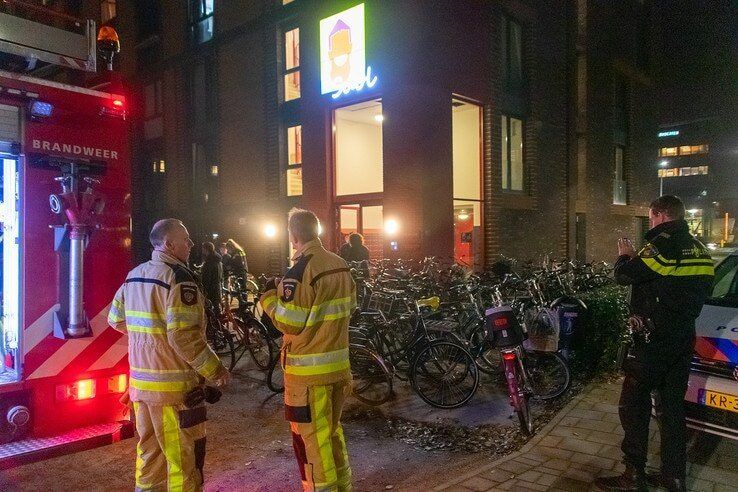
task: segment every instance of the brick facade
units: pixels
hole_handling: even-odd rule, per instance
[[[488,264],[498,253],[525,259],[574,256],[576,236],[575,212],[587,217],[586,258],[611,260],[615,237],[634,234],[638,216],[657,191],[639,181],[648,156],[644,147],[656,128],[649,109],[648,73],[635,68],[634,53],[615,51],[632,33],[615,30],[633,16],[640,2],[633,1],[618,11],[583,0],[592,11],[586,34],[588,104],[585,111],[572,110],[576,99],[577,1],[475,1],[434,2],[366,0],[367,58],[381,81],[373,90],[344,98],[340,105],[381,97],[385,120],[383,124],[384,193],[379,197],[386,217],[401,223],[396,254],[385,244],[386,255],[453,257],[453,219],[451,98],[458,95],[483,106],[483,139],[484,251]],[[188,39],[186,5],[162,3],[166,20],[151,41],[162,51],[156,62],[142,69],[130,61],[141,55],[141,38],[136,49],[128,48],[124,68],[142,97],[145,85],[160,77],[164,82],[164,129],[161,147],[167,163],[165,201],[138,214],[143,229],[146,217],[172,215],[187,218],[196,241],[207,240],[214,231],[223,239],[232,237],[245,246],[252,271],[277,273],[287,263],[286,235],[267,241],[261,232],[266,222],[284,228],[286,211],[295,204],[315,210],[326,227],[324,242],[334,248],[336,216],[332,180],[331,114],[336,105],[330,97],[320,95],[318,21],[357,3],[297,0],[284,7],[277,2],[262,0],[240,9],[216,2],[214,39],[195,47]],[[626,175],[629,187],[628,206],[612,206],[612,85],[615,72],[629,80],[629,137],[626,153]],[[525,186],[523,192],[509,193],[501,190],[501,118],[503,113],[524,119]],[[279,104],[279,39],[284,28],[300,27],[302,96],[297,102]],[[522,25],[524,85],[520,94],[507,94],[501,75],[501,31],[505,17]],[[198,130],[192,119],[189,79],[193,62],[208,57],[213,105],[209,128]],[[286,122],[302,123],[303,197],[285,197],[284,136]],[[206,166],[217,164],[220,176],[210,184],[193,186],[193,179],[205,171],[193,168],[191,143],[206,134],[213,148]],[[141,178],[133,200],[142,204],[141,195],[163,193],[161,184]],[[151,172],[145,151],[151,144],[139,137],[136,168],[144,176]],[[577,165],[578,128],[586,128],[586,167]],[[120,26],[122,39],[137,38],[128,22]],[[145,232],[137,235],[140,255],[146,254]],[[121,16],[136,3],[132,0],[119,1]]]

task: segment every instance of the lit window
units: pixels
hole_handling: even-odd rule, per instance
[[[109,22],[116,17],[116,0],[101,0],[100,4],[101,14],[101,22],[104,24]]]
[[[302,195],[302,150],[301,127],[300,125],[287,128],[287,148],[288,152],[287,169],[287,196],[297,196]]]
[[[154,160],[152,164],[154,174],[155,173],[165,173],[166,171],[166,165],[164,160]]]
[[[452,151],[453,155],[454,257],[457,264],[477,269],[482,267],[483,253],[483,232],[481,211],[483,207],[482,190],[482,107],[454,99],[452,103]]]
[[[219,174],[219,168],[217,165],[213,165],[212,167],[211,165],[210,172],[211,176],[216,176],[216,178]]]
[[[700,154],[704,154],[709,152],[709,147],[706,143],[701,145],[688,145],[676,147],[664,147],[659,150],[659,156],[682,156]]]
[[[214,0],[190,0],[190,23],[193,40],[197,43],[203,43],[212,39],[214,31]]]
[[[523,191],[524,164],[523,133],[523,124],[522,120],[503,115],[501,121],[502,125],[502,161],[501,165],[502,173],[502,186],[503,190],[518,191]]]
[[[708,145],[693,145],[689,146],[679,146],[679,155],[690,155],[708,153]]]
[[[335,170],[335,196],[357,195],[383,192],[384,181],[383,168],[382,124],[375,116],[383,114],[381,100],[372,100],[336,109],[333,114],[333,127]]]
[[[300,98],[301,94],[300,79],[300,53],[299,30],[300,29],[296,28],[284,33],[284,73],[283,77],[284,83],[284,101],[289,101]]]

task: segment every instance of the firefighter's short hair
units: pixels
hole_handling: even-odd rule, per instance
[[[185,227],[181,220],[172,218],[159,220],[155,223],[151,230],[149,237],[151,245],[155,248],[163,246],[168,235],[179,227]]]
[[[318,237],[320,230],[320,225],[319,220],[313,212],[305,209],[294,208],[290,210],[288,217],[288,229],[291,235],[301,243],[305,243]]]
[[[650,203],[650,209],[655,213],[664,215],[673,220],[680,220],[685,218],[685,205],[679,197],[672,195],[664,195]]]

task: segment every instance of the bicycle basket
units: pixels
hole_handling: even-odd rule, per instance
[[[526,311],[526,324],[529,336],[527,348],[538,351],[551,352],[556,352],[558,349],[560,326],[558,310],[540,307]]]
[[[524,339],[523,331],[512,308],[507,306],[489,308],[485,312],[485,330],[487,340],[491,342],[492,346],[496,348],[506,348],[520,345]]]
[[[282,337],[283,335],[274,325],[270,317],[266,313],[262,313],[260,320],[266,328],[268,335],[271,340],[274,340]]]

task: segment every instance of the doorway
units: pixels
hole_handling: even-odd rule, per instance
[[[477,271],[483,268],[484,259],[483,216],[482,218],[483,204],[482,181],[483,177],[482,106],[459,98],[452,98],[453,187],[454,239],[454,258],[456,263]]]
[[[383,259],[384,243],[383,200],[384,179],[383,168],[383,149],[382,145],[384,117],[380,98],[334,109],[332,121],[334,166],[333,173],[334,201],[337,210],[335,231],[338,249],[344,244],[351,233],[358,233],[364,237],[364,244],[369,250],[371,260]]]
[[[361,234],[364,238],[364,245],[369,249],[370,255],[370,259],[375,260],[383,258],[383,209],[382,205],[374,204],[347,204],[338,206],[338,222],[337,227],[338,237],[337,244],[340,246],[346,243],[350,234],[355,233]]]
[[[0,251],[2,258],[0,269],[2,292],[0,292],[0,308],[2,309],[0,325],[0,384],[11,383],[19,380],[21,363],[19,347],[20,321],[20,251],[19,239],[20,235],[19,198],[18,160],[14,157],[5,157],[0,155],[2,166],[2,173],[0,177],[0,220],[1,224]]]

